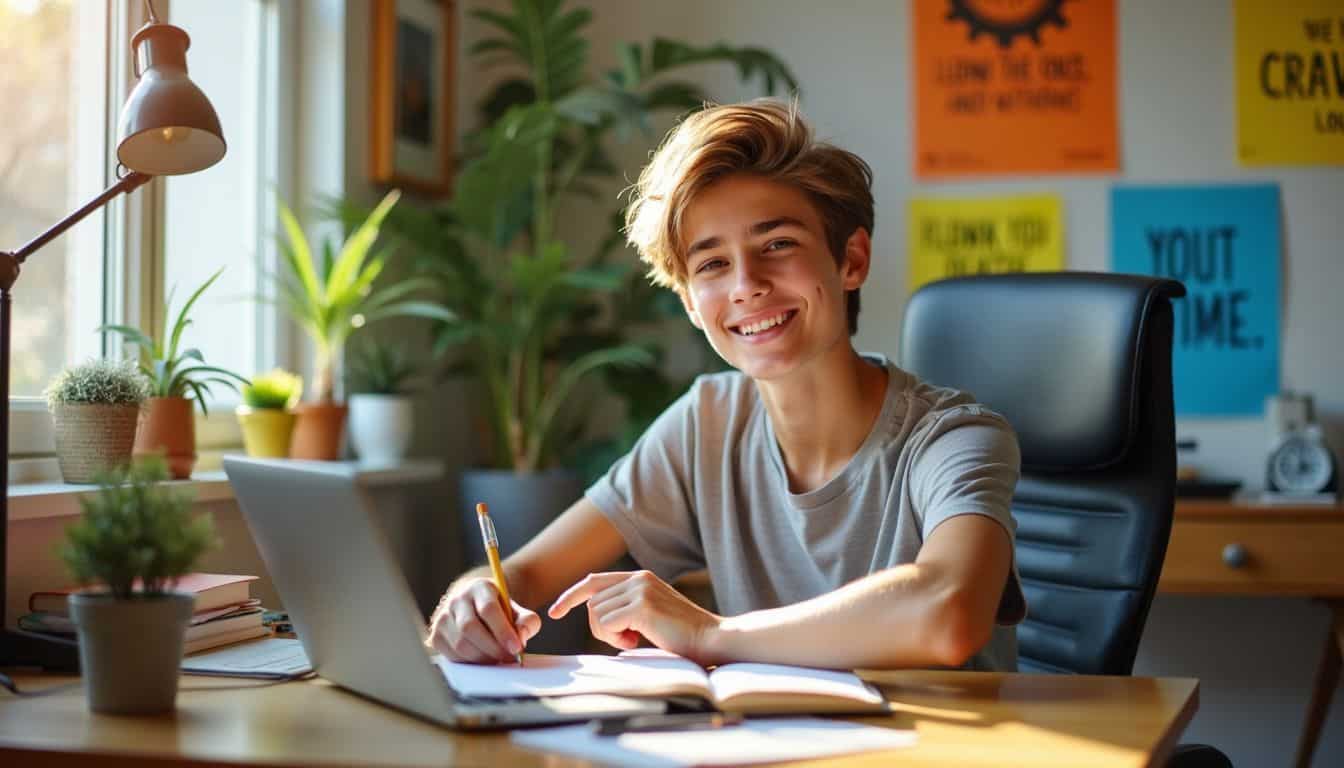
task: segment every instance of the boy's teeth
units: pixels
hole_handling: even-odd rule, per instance
[[[741,332],[745,335],[752,335],[768,329],[783,322],[788,317],[788,311],[775,317],[756,323],[741,326]]]

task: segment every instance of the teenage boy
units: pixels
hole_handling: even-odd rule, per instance
[[[691,321],[735,371],[702,376],[581,499],[504,563],[516,621],[508,623],[488,570],[472,570],[452,584],[432,616],[428,644],[452,660],[483,663],[508,662],[541,627],[542,605],[553,619],[586,605],[592,635],[621,650],[644,641],[708,665],[739,660],[835,668],[955,665],[1000,671],[1016,669],[1015,625],[1026,613],[1013,562],[1014,523],[1008,507],[1019,472],[1019,449],[1009,424],[966,394],[925,383],[882,358],[859,355],[853,347],[861,286],[869,273],[874,214],[869,166],[848,151],[816,141],[794,105],[760,100],[698,111],[672,131],[634,186],[626,232],[657,283],[676,290]],[[719,615],[698,607],[667,584],[682,573],[707,567]],[[646,570],[593,573],[627,552]]]

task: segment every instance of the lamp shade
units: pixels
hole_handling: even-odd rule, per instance
[[[151,175],[177,175],[191,173],[210,167],[224,157],[226,146],[218,117],[208,98],[187,76],[186,51],[191,41],[182,29],[168,24],[152,23],[140,29],[132,40],[138,81],[122,109],[119,122],[118,160],[128,169]]]

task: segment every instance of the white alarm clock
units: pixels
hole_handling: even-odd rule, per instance
[[[1270,452],[1267,468],[1267,487],[1269,491],[1287,494],[1317,494],[1337,491],[1338,482],[1338,468],[1336,460],[1323,435],[1319,424],[1309,423],[1283,434]]]

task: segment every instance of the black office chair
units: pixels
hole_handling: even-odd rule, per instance
[[[1170,300],[1186,295],[1184,287],[1176,281],[1129,275],[1061,271],[949,279],[922,287],[906,307],[900,365],[929,382],[966,391],[1010,420],[1021,443],[1022,473],[1011,505],[1017,528],[1016,558],[1029,614],[1018,630],[1020,671],[1120,675],[1131,674],[1140,638],[1156,588],[1172,524],[1176,462],[1171,367],[1173,316]],[[1182,747],[1171,765],[1231,765],[1216,749]]]

